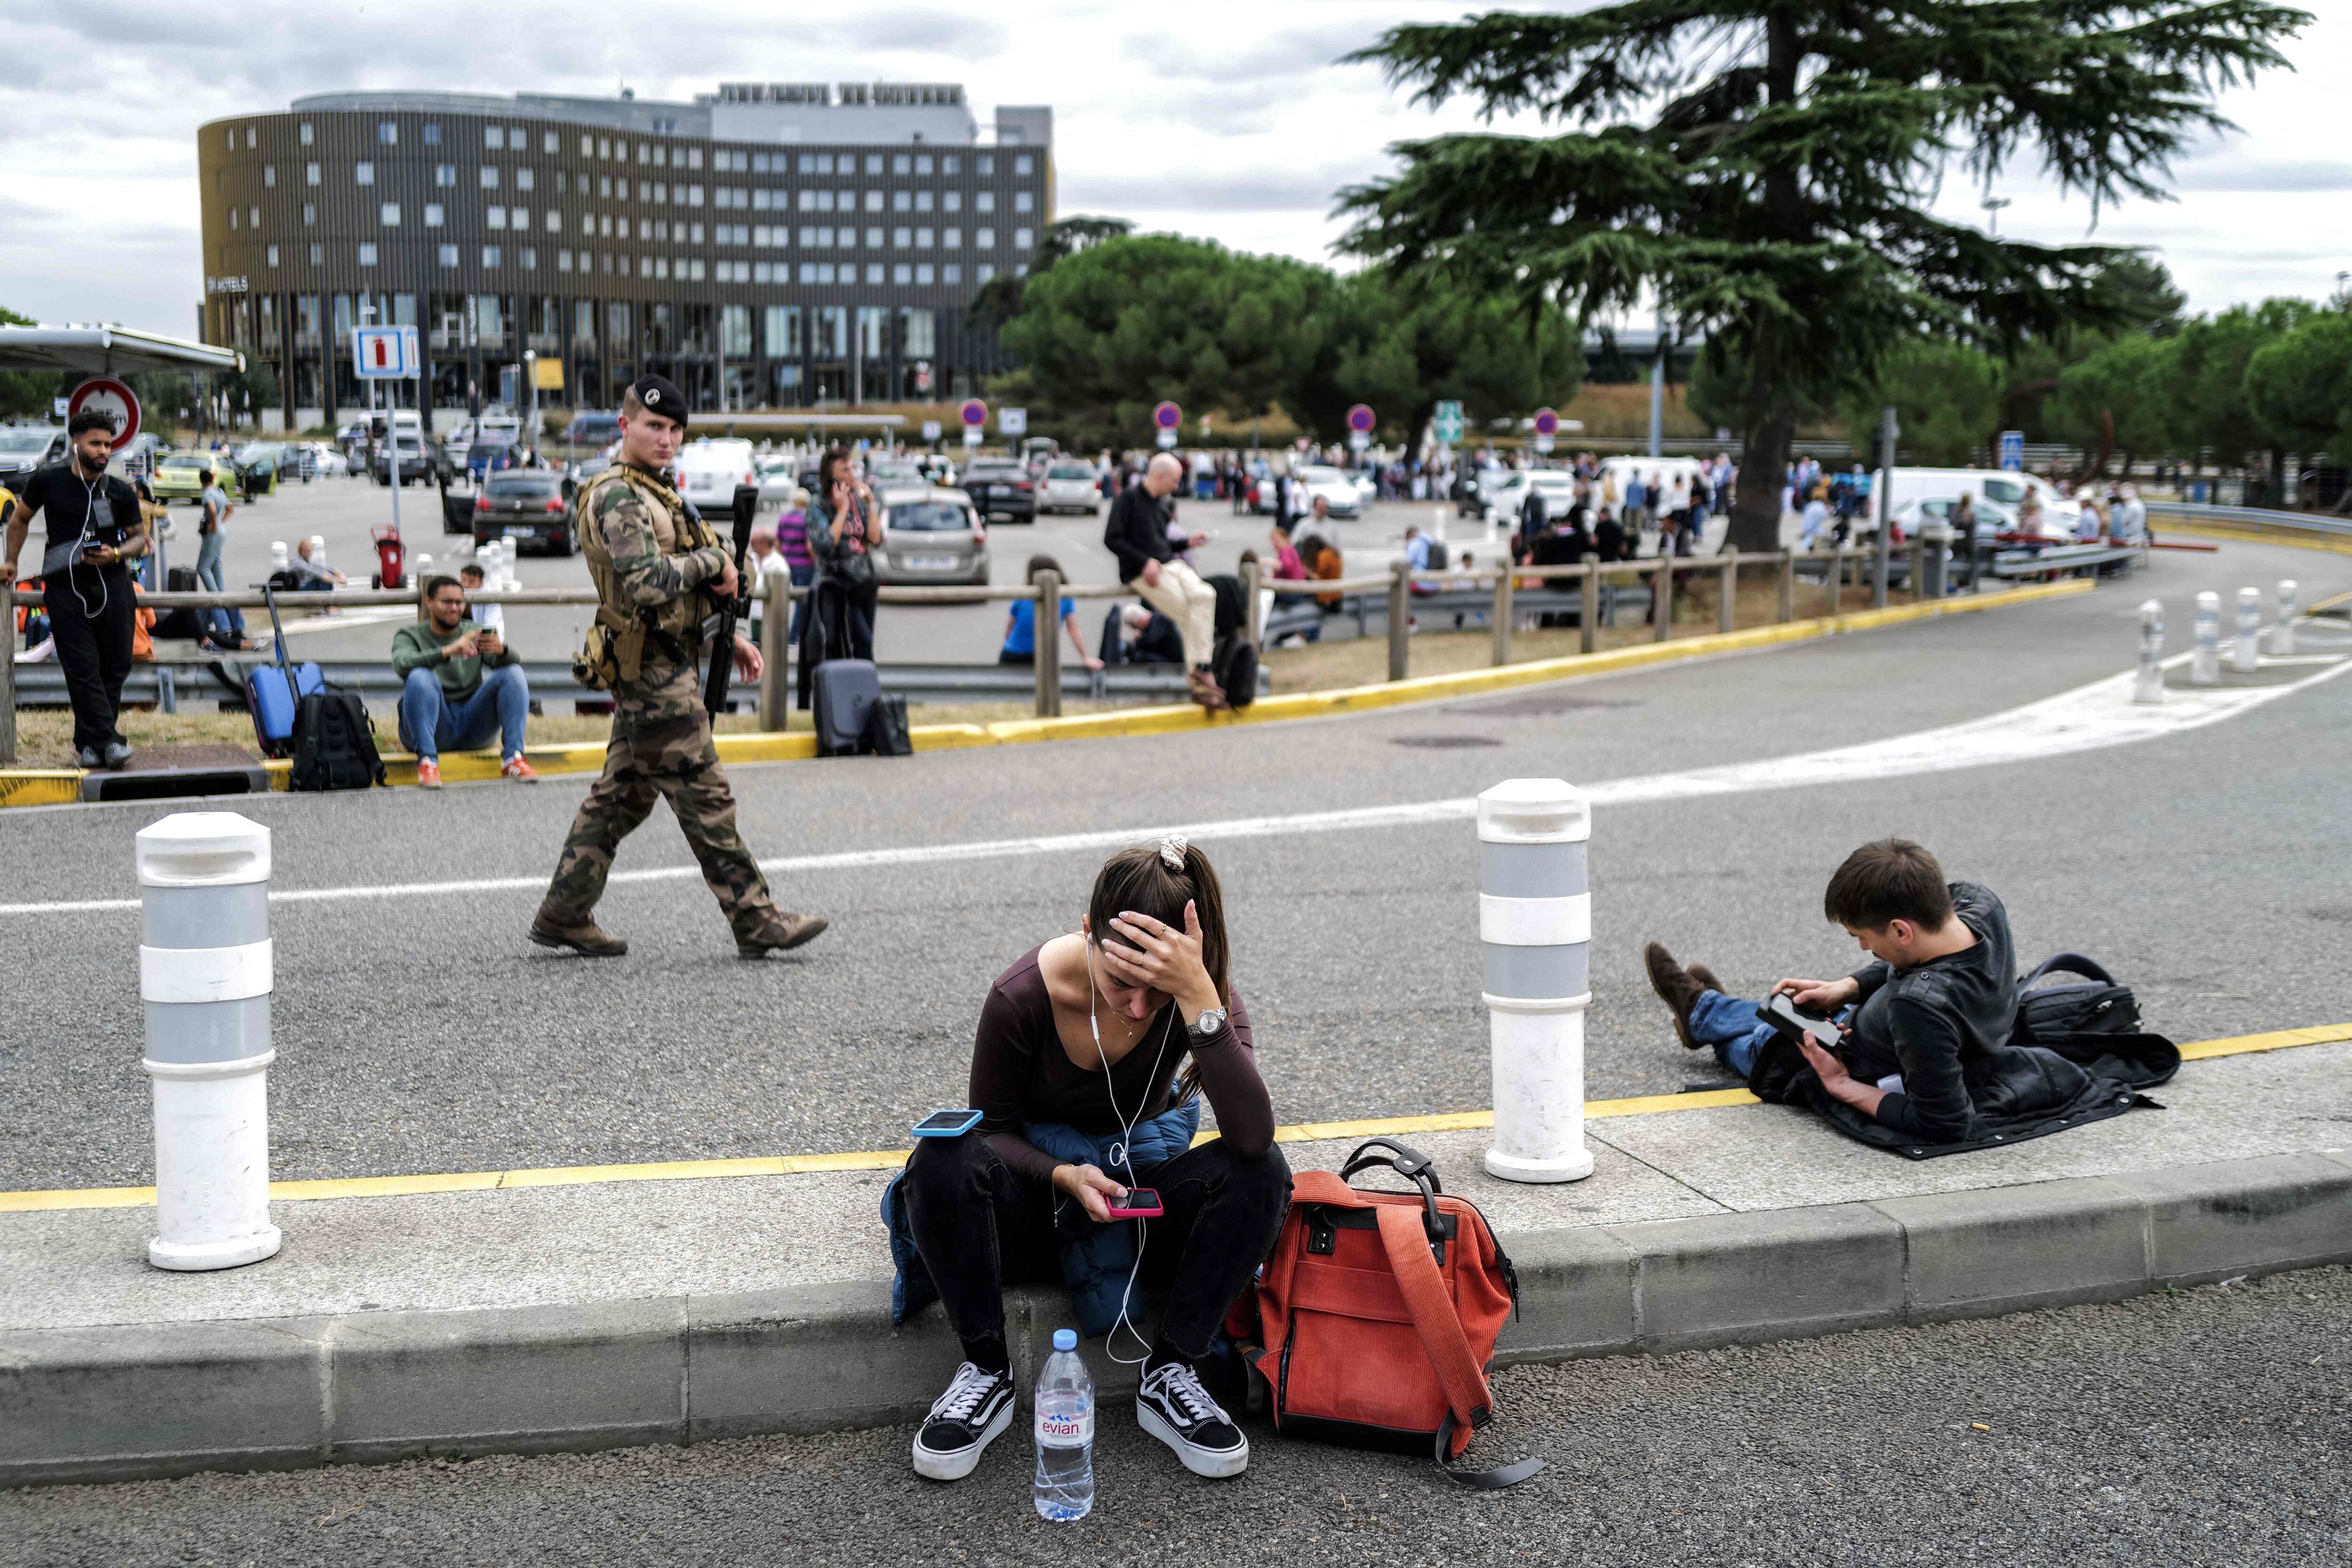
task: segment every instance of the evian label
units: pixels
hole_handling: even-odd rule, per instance
[[[1040,1403],[1035,1409],[1034,1431],[1036,1442],[1042,1447],[1070,1447],[1089,1445],[1094,1437],[1094,1413],[1090,1405],[1080,1406],[1056,1402],[1053,1405]]]

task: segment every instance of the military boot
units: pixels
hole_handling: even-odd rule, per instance
[[[828,922],[822,917],[780,911],[775,918],[738,937],[739,956],[748,959],[759,959],[768,952],[787,951],[809,942],[827,929]]]
[[[626,953],[627,942],[605,933],[590,918],[572,924],[558,924],[542,910],[533,921],[528,935],[534,943],[549,948],[568,948],[584,956],[594,957],[619,956]]]

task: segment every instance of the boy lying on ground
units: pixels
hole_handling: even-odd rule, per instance
[[[2179,1058],[2168,1042],[2146,1035],[2113,1037],[2091,1043],[2017,1044],[2018,981],[2007,912],[1992,891],[1973,882],[1948,882],[1934,855],[1909,840],[1885,838],[1854,850],[1832,878],[1824,896],[1824,915],[1853,936],[1874,961],[1843,980],[1782,979],[1771,989],[1808,1012],[1836,1015],[1843,1033],[1834,1052],[1804,1035],[1793,1039],[1762,1019],[1757,1004],[1729,997],[1702,964],[1684,968],[1661,943],[1649,943],[1644,955],[1652,984],[1669,1008],[1685,1047],[1706,1047],[1765,1100],[1810,1105],[1851,1136],[1918,1158],[2018,1141],[2147,1103],[2133,1090],[2168,1079]]]

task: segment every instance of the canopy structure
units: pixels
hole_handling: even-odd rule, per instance
[[[115,326],[0,326],[0,371],[58,371],[111,374],[129,373],[206,371],[231,372],[242,370],[245,357],[236,350]]]

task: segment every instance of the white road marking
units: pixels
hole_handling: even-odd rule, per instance
[[[1725,795],[1857,783],[2043,759],[2180,734],[2232,718],[2352,670],[2352,658],[2336,658],[2297,679],[2266,687],[2171,689],[2159,706],[2137,706],[2129,700],[2134,676],[2127,671],[2031,704],[1960,723],[1872,742],[1722,766],[1599,782],[1584,786],[1593,806],[1638,805]],[[1125,847],[1171,831],[1207,844],[1267,837],[1401,827],[1472,819],[1475,798],[1460,797],[1370,807],[944,844],[909,846],[763,859],[761,868],[769,873],[804,873],[1052,855]],[[271,903],[299,904],[544,889],[544,875],[273,890]],[[0,917],[137,910],[136,898],[0,905]],[[632,884],[698,878],[699,867],[689,865],[614,872],[611,883]],[[2262,660],[2264,667],[2301,667],[2299,658]],[[2168,668],[2187,661],[2185,654],[2167,661]]]

